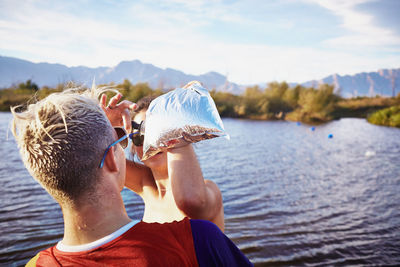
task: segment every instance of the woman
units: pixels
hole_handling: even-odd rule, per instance
[[[185,217],[208,220],[214,223],[224,232],[224,216],[221,192],[216,184],[209,180],[204,180],[201,170],[192,145],[189,144],[182,147],[169,149],[158,154],[146,160],[141,164],[127,160],[126,179],[125,186],[140,195],[144,201],[145,207],[143,219],[144,222],[156,222],[160,223],[178,221]],[[133,119],[136,123],[140,123],[145,120],[146,112],[150,103],[153,98],[147,97],[140,100],[136,106],[132,105],[129,101],[123,101],[119,104],[117,104],[123,95],[118,94],[110,100],[109,104],[106,108],[106,98],[104,94],[101,100],[101,104],[108,117],[114,126],[124,123],[126,129],[130,130],[126,111],[128,107],[135,108],[135,113]],[[132,146],[131,151],[140,158],[143,156],[143,145],[138,143]]]

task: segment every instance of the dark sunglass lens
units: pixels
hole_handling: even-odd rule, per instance
[[[132,140],[135,146],[139,146],[139,142],[140,142],[138,138],[139,137],[138,134],[135,134],[132,138]]]
[[[142,147],[144,140],[144,135],[141,135],[139,139],[140,139],[140,144]]]
[[[144,135],[140,135],[140,146],[142,146],[144,142]]]
[[[119,139],[126,135],[126,132],[121,128],[114,128],[116,131],[118,138]],[[128,139],[125,139],[120,142],[120,143],[123,148],[126,148],[128,144]]]
[[[131,121],[132,129],[136,129],[139,130],[140,126],[141,125],[135,122],[136,121]]]
[[[144,135],[136,134],[134,136],[133,134],[132,140],[135,146],[142,146],[143,144],[144,139]]]
[[[120,142],[121,146],[125,149],[128,145],[128,140],[126,137],[124,140]]]

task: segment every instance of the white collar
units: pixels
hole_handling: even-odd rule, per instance
[[[102,238],[87,244],[79,245],[66,245],[61,242],[63,241],[59,241],[56,246],[56,247],[59,251],[66,252],[82,252],[94,249],[99,247],[117,238],[122,235],[135,225],[135,224],[139,222],[139,221],[135,220],[137,221],[132,221],[119,229],[116,231]]]

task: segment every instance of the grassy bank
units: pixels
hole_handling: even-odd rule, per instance
[[[398,106],[394,106],[380,110],[368,116],[367,120],[371,123],[378,125],[381,125],[395,127],[399,127],[400,129],[400,105],[396,105]]]
[[[334,118],[354,117],[361,118],[366,118],[370,115],[375,112],[395,105],[400,104],[400,97],[395,98],[377,97],[372,98],[368,97],[358,97],[360,98],[343,99],[337,103],[336,107],[332,114]]]
[[[398,117],[398,111],[389,109],[384,111],[380,110],[400,105],[400,93],[396,98],[376,97],[363,97],[348,99],[342,98],[334,93],[334,87],[327,84],[321,84],[318,88],[299,86],[291,87],[285,82],[280,83],[275,82],[267,84],[265,88],[257,86],[249,87],[240,95],[234,95],[226,92],[210,91],[221,117],[245,118],[261,120],[289,120],[315,124],[322,123],[335,119],[350,117],[367,118],[372,123],[392,126],[397,125]],[[9,111],[10,106],[24,104],[29,101],[39,100],[51,93],[61,91],[66,85],[61,84],[54,88],[44,87],[40,88],[29,80],[7,89],[0,90],[0,111]],[[152,89],[145,83],[139,83],[134,85],[126,79],[122,84],[108,84],[121,92],[125,99],[135,102],[142,97],[148,95],[160,95],[164,91],[160,89]]]

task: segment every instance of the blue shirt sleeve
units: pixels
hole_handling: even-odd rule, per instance
[[[191,224],[193,240],[198,263],[200,267],[205,266],[253,266],[253,265],[238,248],[216,225],[211,222],[203,220],[198,220],[190,219]]]

